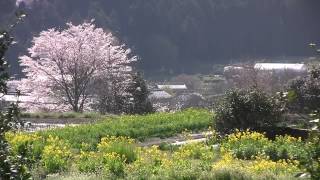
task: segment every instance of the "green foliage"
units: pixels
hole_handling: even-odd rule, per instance
[[[289,108],[294,111],[299,112],[307,112],[307,113],[311,112],[320,108],[320,67],[318,64],[317,66],[313,66],[312,68],[306,77],[296,79],[289,84],[288,91]]]
[[[126,91],[132,95],[129,97],[134,98],[130,101],[128,112],[132,114],[144,114],[154,112],[154,110],[152,104],[149,100],[148,98],[149,94],[149,91],[146,83],[141,74],[139,72],[133,75],[133,79]]]
[[[26,158],[27,158],[28,166],[31,170],[32,167],[33,169],[32,164],[35,163],[41,159],[41,155],[44,148],[46,144],[45,140],[41,137],[35,134],[21,133],[22,132],[16,133],[15,133],[9,132],[11,133],[6,133],[6,139],[10,145],[11,147],[11,153],[15,156],[22,156]]]
[[[288,136],[277,136],[274,142],[266,138],[265,135],[260,133],[247,131],[241,132],[237,131],[236,133],[231,134],[226,138],[222,144],[222,147],[227,150],[230,150],[235,157],[241,159],[254,159],[258,156],[263,155],[274,161],[285,160],[294,160],[303,161],[307,156],[307,144],[300,139],[302,138],[296,138]]]
[[[263,153],[264,148],[270,144],[270,141],[262,134],[255,132],[246,131],[242,132],[238,131],[234,133],[229,135],[228,136],[222,144],[222,147],[231,151],[236,158],[243,159],[252,159],[259,155],[259,154]]]
[[[91,177],[110,179],[162,179],[166,180],[177,179],[241,179],[245,180],[250,179],[295,179],[294,176],[297,172],[303,171],[303,169],[299,169],[299,161],[295,160],[295,156],[290,156],[290,152],[301,153],[300,147],[305,149],[305,144],[298,139],[289,136],[279,137],[274,141],[266,139],[263,134],[246,131],[229,135],[226,139],[222,139],[221,149],[216,149],[205,143],[190,143],[170,150],[172,151],[161,151],[157,146],[147,147],[135,147],[135,140],[124,137],[109,136],[102,138],[96,151],[90,151],[89,145],[84,143],[81,145],[80,154],[78,150],[71,151],[69,144],[65,141],[56,137],[51,136],[46,140],[39,162],[43,166],[45,173],[64,173],[79,172],[84,173]],[[289,159],[272,160],[266,150],[272,144],[278,145],[286,144]],[[21,134],[14,134],[19,137],[10,138],[14,148],[26,141],[40,138],[34,134],[29,134],[28,137]],[[237,156],[237,152],[239,148],[244,152],[239,155],[245,154],[248,158],[241,158],[244,156]],[[247,150],[250,145],[257,146],[256,151]],[[57,179],[65,179],[68,177],[60,176],[51,176]],[[71,179],[77,177],[84,177],[79,175],[73,176],[71,174]],[[302,143],[298,147],[296,143]],[[309,145],[315,148],[315,144]],[[290,151],[288,148],[296,149]],[[74,162],[75,166],[70,163]]]
[[[107,136],[107,137],[102,138],[100,143],[98,144],[98,148],[99,152],[104,153],[115,153],[119,155],[122,159],[124,161],[128,163],[130,163],[136,160],[136,155],[134,141],[133,139],[122,137],[118,137],[110,136],[112,137]]]
[[[110,176],[115,175],[113,176],[120,177],[124,175],[124,173],[125,163],[123,159],[119,154],[115,153],[108,153],[103,156],[104,158],[104,166],[103,170],[105,174]]]
[[[295,138],[288,136],[277,136],[275,140],[266,147],[264,149],[265,154],[269,156],[271,160],[277,161],[282,159],[286,159],[297,160],[301,161],[306,158],[307,154],[307,152],[306,143],[301,140],[301,138]]]
[[[100,172],[103,166],[103,159],[99,153],[91,151],[88,152],[84,151],[81,150],[80,154],[77,159],[76,165],[78,169],[81,173],[96,173]]]
[[[315,180],[320,179],[320,122],[319,120],[320,116],[319,111],[316,111],[315,114],[312,114],[313,118],[317,118],[316,119],[311,121],[315,126],[310,134],[309,143],[308,141],[307,148],[307,155],[303,161],[302,162],[307,171],[311,174],[311,176],[312,180]]]
[[[77,165],[80,172],[93,173],[98,173],[102,171],[106,174],[111,174],[117,177],[124,175],[124,168],[126,163],[133,163],[136,159],[136,151],[133,139],[128,138],[124,137],[119,137],[109,136],[101,139],[101,141],[98,145],[98,152],[88,151],[83,151],[81,150]]]
[[[2,107],[0,110],[0,175],[1,179],[29,179],[30,175],[26,167],[26,161],[25,156],[16,156],[10,152],[10,146],[5,138],[5,133],[11,130],[16,129],[24,124],[19,120],[19,112],[18,105],[14,103],[7,107]],[[10,26],[9,31],[4,31],[0,30],[0,94],[7,94],[7,80],[9,79],[8,68],[8,64],[5,58],[5,54],[12,43],[13,39],[10,34],[10,32],[15,25],[20,21],[24,14],[17,14],[17,19],[16,23]]]
[[[308,146],[308,155],[306,159],[305,157],[305,161],[303,161],[304,166],[306,169],[311,175],[312,180],[316,180],[320,179],[320,137],[318,134],[318,136],[313,138]]]
[[[211,178],[218,180],[248,180],[252,179],[250,177],[245,175],[245,173],[238,172],[234,170],[226,169],[222,169],[216,172],[212,175],[213,177]]]
[[[134,138],[140,140],[151,137],[168,137],[182,132],[186,129],[191,130],[199,130],[207,128],[213,122],[212,114],[206,110],[189,109],[184,111],[173,113],[158,113],[147,115],[138,115],[122,116],[113,118],[109,118],[96,124],[81,125],[76,127],[66,127],[62,129],[57,129],[39,132],[40,135],[45,136],[51,135],[68,140],[73,148],[80,148],[82,143],[88,143],[91,149],[94,149],[102,137],[111,136],[122,136]]]
[[[223,132],[228,132],[232,131],[236,129],[240,129],[244,130],[249,128],[253,129],[261,127],[270,127],[276,125],[276,123],[280,122],[283,111],[282,105],[275,97],[271,97],[266,94],[258,89],[254,89],[244,90],[235,89],[226,93],[225,97],[219,105],[216,110],[216,127],[218,131]]]
[[[47,172],[48,173],[53,173],[62,171],[67,169],[68,168],[68,164],[71,157],[71,151],[69,146],[65,141],[58,139],[60,138],[50,136],[47,140],[47,144],[44,148],[42,154],[41,161]]]

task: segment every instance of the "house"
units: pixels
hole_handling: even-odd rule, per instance
[[[186,85],[184,84],[176,84],[174,85],[157,85],[157,88],[162,90],[166,90],[169,89],[175,91],[186,90],[188,89]]]
[[[157,84],[150,92],[149,98],[153,105],[157,111],[174,111],[191,107],[203,107],[207,104],[205,99],[201,94],[190,91],[185,84],[181,83],[175,83],[173,84]]]

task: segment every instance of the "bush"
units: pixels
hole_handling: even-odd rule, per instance
[[[306,77],[302,78],[298,78],[289,83],[288,92],[289,107],[292,111],[301,112],[307,112],[307,113],[311,112],[320,108],[320,65],[313,67]]]
[[[216,110],[216,127],[219,132],[227,133],[232,131],[238,129],[244,130],[249,128],[253,129],[261,127],[268,127],[273,126],[280,121],[282,116],[283,110],[281,102],[276,99],[278,98],[268,96],[268,95],[257,89],[243,90],[235,89],[226,93],[226,96]]]

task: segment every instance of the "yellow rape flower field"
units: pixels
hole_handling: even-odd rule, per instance
[[[83,142],[75,147],[71,145],[75,142],[50,134],[47,137],[40,133],[31,133],[11,132],[6,134],[6,138],[10,144],[12,153],[16,155],[24,154],[29,162],[26,168],[30,170],[34,179],[75,179],[79,180],[84,179],[129,179],[146,180],[150,179],[179,180],[191,180],[196,179],[211,180],[252,180],[259,179],[268,180],[281,179],[285,180],[289,179],[309,179],[308,176],[298,178],[297,176],[306,172],[303,165],[307,155],[306,143],[300,138],[296,138],[288,136],[279,136],[272,140],[268,139],[263,133],[254,132],[249,130],[243,131],[237,131],[225,137],[220,137],[214,130],[214,128],[208,127],[205,136],[207,140],[203,142],[189,143],[180,146],[176,146],[168,144],[158,146],[142,147],[139,146],[139,140],[131,137],[125,136],[108,135],[101,137],[99,142],[94,147],[90,144]],[[189,137],[188,133],[184,133],[184,137]]]

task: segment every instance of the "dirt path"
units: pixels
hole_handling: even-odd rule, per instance
[[[83,124],[94,123],[100,120],[88,118],[22,118],[23,121],[32,123],[37,124],[41,123],[52,124]]]
[[[196,133],[188,135],[188,138],[187,138],[180,134],[172,137],[162,139],[160,138],[150,138],[140,143],[139,144],[139,145],[144,147],[146,146],[159,145],[163,143],[165,143],[175,145],[182,145],[187,143],[196,142],[202,142],[206,140],[206,135],[205,137],[204,133]]]

